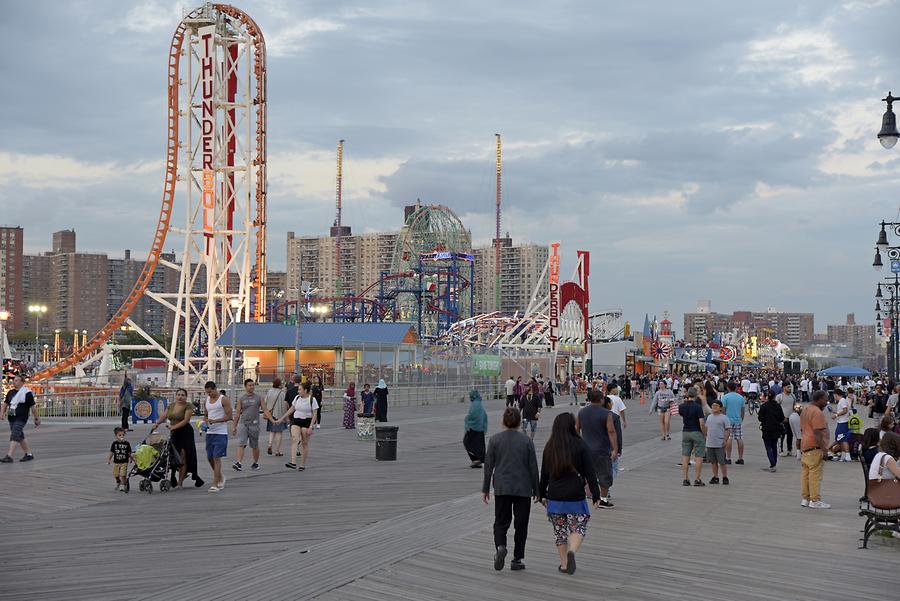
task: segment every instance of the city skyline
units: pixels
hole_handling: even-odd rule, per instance
[[[419,6],[310,3],[300,10],[287,2],[242,2],[264,31],[269,45],[270,171],[269,255],[273,271],[284,269],[286,233],[323,235],[333,220],[334,143],[345,137],[344,222],[360,233],[396,230],[401,206],[416,201],[447,204],[472,229],[474,244],[486,244],[493,235],[493,132],[504,135],[504,232],[523,242],[563,241],[563,274],[569,274],[577,247],[592,251],[592,310],[621,307],[632,322],[668,308],[674,317],[693,310],[697,298],[712,298],[717,309],[813,311],[821,328],[854,311],[862,324],[871,322],[875,276],[869,269],[879,221],[896,213],[892,190],[900,157],[882,149],[875,138],[886,90],[899,87],[883,74],[890,65],[888,24],[898,15],[898,2],[872,0],[833,5],[767,2],[742,8],[712,5],[640,7],[579,5],[567,17],[535,6]],[[141,260],[155,222],[162,187],[165,51],[185,3],[84,3],[75,8],[38,1],[12,9],[0,29],[23,53],[2,67],[10,78],[25,83],[0,101],[10,118],[0,124],[0,199],[4,223],[24,226],[26,253],[43,250],[53,230],[78,229],[80,250],[119,256],[128,248]],[[696,40],[691,32],[701,28],[716,33]],[[71,64],[91,65],[74,78]],[[70,61],[55,60],[64,48]],[[26,24],[41,21],[38,33]]]

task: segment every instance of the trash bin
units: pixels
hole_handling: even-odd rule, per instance
[[[358,440],[369,441],[373,440],[375,429],[375,414],[370,414],[358,413],[356,421],[356,429]]]
[[[397,433],[399,428],[396,426],[375,426],[376,453],[376,460],[383,461],[395,461],[397,457]]]

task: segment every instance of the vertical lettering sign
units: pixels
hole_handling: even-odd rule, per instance
[[[560,244],[559,242],[550,243],[549,272],[549,312],[548,310],[549,327],[548,338],[550,342],[552,352],[556,352],[558,348],[558,336],[560,303],[559,282],[560,257],[558,251]]]
[[[201,105],[201,146],[200,150],[202,171],[202,178],[203,228],[207,239],[206,250],[210,251],[210,242],[213,234],[215,217],[215,183],[214,160],[215,134],[215,109],[214,102],[216,49],[215,48],[215,25],[198,28],[199,42]]]

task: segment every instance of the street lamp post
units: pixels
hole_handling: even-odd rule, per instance
[[[46,305],[34,304],[28,307],[28,311],[36,315],[35,328],[35,346],[34,361],[36,367],[39,360],[39,354],[40,350],[39,345],[39,322],[41,314],[46,313],[48,309]]]

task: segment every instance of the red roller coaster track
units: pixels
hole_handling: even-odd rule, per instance
[[[48,379],[77,365],[99,349],[125,322],[144,294],[158,265],[170,224],[178,175],[180,58],[188,27],[185,21],[199,17],[204,9],[200,8],[193,11],[180,22],[173,35],[168,60],[167,128],[168,132],[165,181],[159,218],[150,251],[142,271],[133,288],[109,322],[102,328],[77,352],[34,374],[32,380],[39,381]],[[256,53],[254,65],[257,97],[253,100],[257,116],[256,131],[257,153],[254,162],[257,168],[256,195],[256,256],[253,286],[256,294],[254,321],[264,321],[266,265],[266,82],[265,40],[259,27],[246,13],[232,6],[224,4],[212,4],[213,9],[240,21],[253,38]]]

